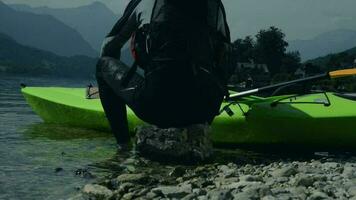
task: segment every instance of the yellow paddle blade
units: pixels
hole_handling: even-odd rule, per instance
[[[352,68],[354,69],[348,69],[335,71],[329,72],[329,74],[330,78],[334,79],[335,78],[340,78],[349,76],[356,75],[356,68]]]

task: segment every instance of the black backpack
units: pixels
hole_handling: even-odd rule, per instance
[[[145,74],[156,73],[161,69],[156,68],[162,63],[163,66],[172,66],[164,64],[166,62],[181,63],[188,63],[190,64],[174,65],[170,70],[173,72],[169,75],[177,82],[175,87],[180,89],[183,80],[187,90],[186,94],[181,94],[191,97],[190,102],[183,105],[187,107],[191,106],[197,116],[192,116],[192,118],[206,118],[211,121],[219,112],[220,106],[224,98],[229,93],[226,86],[232,67],[230,63],[231,43],[229,29],[227,25],[225,12],[222,4],[220,0],[156,0],[152,13],[150,23],[142,25],[132,36],[131,49],[135,59],[135,63],[130,71],[135,71],[138,66],[144,69]],[[176,73],[178,69],[174,67],[184,68],[188,74],[182,76],[182,81],[175,79]],[[165,88],[164,84],[160,84],[163,90],[170,90],[171,85]],[[196,93],[190,91],[190,85],[195,89]],[[156,76],[158,79],[163,76]]]
[[[210,73],[212,77],[220,86],[222,90],[226,93],[225,86],[231,72],[230,53],[231,55],[231,43],[229,29],[226,20],[226,15],[222,4],[220,0],[156,0],[153,10],[150,24],[145,24],[133,34],[131,42],[131,49],[137,65],[149,72],[155,70],[148,67],[152,61],[161,62],[172,60],[189,60],[192,68],[198,68],[191,71],[195,72],[201,68]]]

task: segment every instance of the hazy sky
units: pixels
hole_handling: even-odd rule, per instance
[[[233,38],[249,35],[255,35],[261,29],[274,25],[282,29],[286,34],[288,39],[307,39],[315,36],[321,33],[338,29],[351,29],[356,30],[356,0],[223,0],[227,11],[228,19],[232,33]],[[22,3],[34,6],[65,7],[73,7],[91,3],[95,1],[99,1],[104,3],[116,13],[120,14],[129,0],[2,0],[7,3]]]

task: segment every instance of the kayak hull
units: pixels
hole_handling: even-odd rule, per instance
[[[342,98],[329,94],[331,103],[330,106],[307,104],[289,104],[291,100],[288,99],[275,106],[272,105],[276,98],[266,99],[265,101],[254,103],[250,107],[242,103],[242,108],[247,114],[246,118],[238,106],[232,106],[231,109],[235,115],[229,116],[225,111],[215,119],[211,127],[211,138],[215,145],[224,146],[285,146],[290,147],[295,146],[308,148],[312,147],[321,148],[339,148],[356,149],[356,102]],[[47,123],[61,124],[67,126],[79,127],[104,131],[110,131],[109,126],[99,99],[90,100],[85,99],[85,89],[81,88],[27,87],[21,90],[27,102],[38,115]],[[128,109],[129,127],[132,134],[135,127],[146,124],[143,121],[136,117],[132,110]],[[313,101],[322,99],[323,97],[319,95],[308,95],[295,100],[296,102]]]

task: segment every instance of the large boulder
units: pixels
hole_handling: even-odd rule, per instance
[[[153,126],[146,126],[137,128],[136,131],[137,140],[136,144],[136,148],[141,155],[149,158],[154,160],[170,162],[193,162],[191,163],[202,161],[208,158],[212,155],[212,144],[209,138],[209,125],[194,125],[184,128],[175,128],[161,129],[157,127]]]

